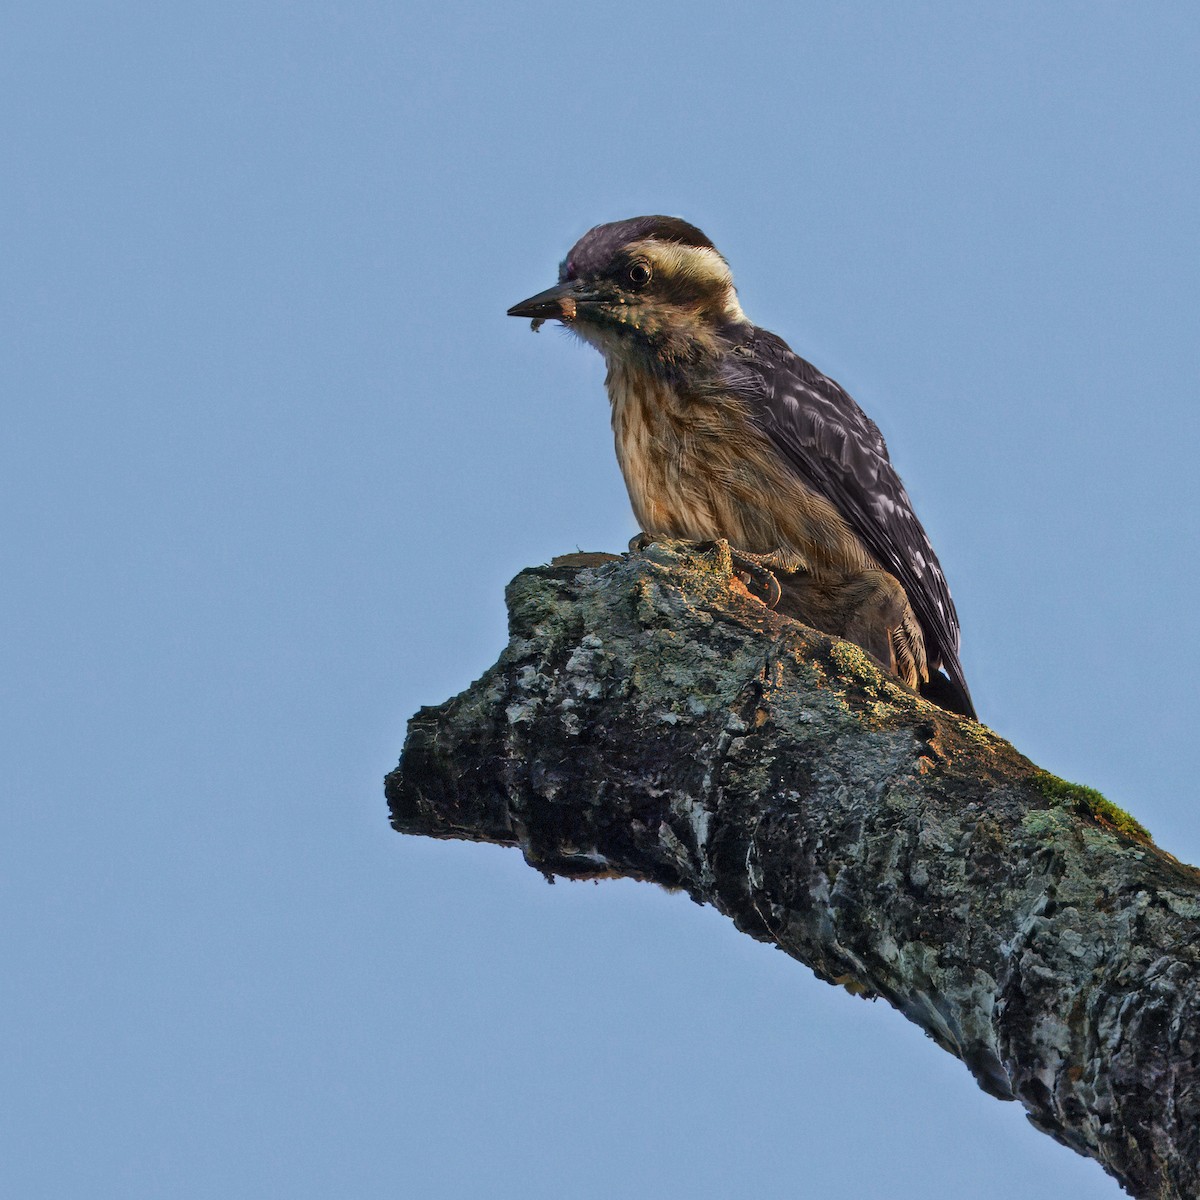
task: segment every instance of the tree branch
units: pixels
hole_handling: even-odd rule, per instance
[[[1022,1102],[1035,1126],[1100,1163],[1135,1196],[1162,1200],[1200,1195],[1200,873],[1156,848],[1137,824],[1095,793],[1048,776],[987,729],[929,705],[877,669],[861,650],[766,611],[732,576],[727,555],[670,542],[630,557],[575,556],[520,574],[508,588],[511,640],[496,665],[463,694],[413,717],[400,766],[386,780],[393,824],[399,832],[519,846],[529,864],[551,877],[630,877],[682,889],[852,993],[885,998],[966,1064],[986,1092]]]

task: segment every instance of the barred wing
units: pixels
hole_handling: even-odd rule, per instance
[[[832,503],[881,567],[895,576],[903,587],[922,630],[931,669],[941,664],[961,694],[970,715],[975,715],[959,659],[959,621],[939,561],[892,464],[879,429],[842,388],[796,354],[777,336],[756,329],[734,357],[727,382],[748,404],[752,417],[806,484]]]

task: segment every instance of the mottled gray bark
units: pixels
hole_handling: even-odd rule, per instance
[[[1046,776],[990,730],[932,707],[883,674],[855,647],[776,616],[747,594],[730,574],[728,557],[673,543],[594,567],[585,557],[521,573],[509,587],[511,641],[496,665],[462,695],[413,717],[400,766],[386,781],[394,827],[402,832],[517,846],[538,871],[576,878],[626,876],[680,889],[727,914],[744,933],[779,946],[822,978],[858,994],[883,996],[966,1064],[985,1091],[1022,1102],[1035,1126],[1099,1162],[1137,1197],[1196,1197],[1200,1192],[1199,1010],[1200,874],[1154,847],[1131,821],[1097,795]]]

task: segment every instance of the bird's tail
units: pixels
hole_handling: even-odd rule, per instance
[[[919,689],[922,696],[946,710],[977,720],[976,711],[960,668],[948,674],[941,670],[931,673],[929,679],[921,684]]]

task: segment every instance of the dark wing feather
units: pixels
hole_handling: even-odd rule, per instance
[[[959,622],[940,564],[902,483],[891,464],[882,434],[856,403],[841,387],[798,356],[777,336],[756,328],[731,358],[726,382],[748,405],[752,417],[807,485],[830,501],[880,565],[901,582],[922,630],[931,667],[940,663],[963,694],[968,710],[972,707],[959,659]]]

